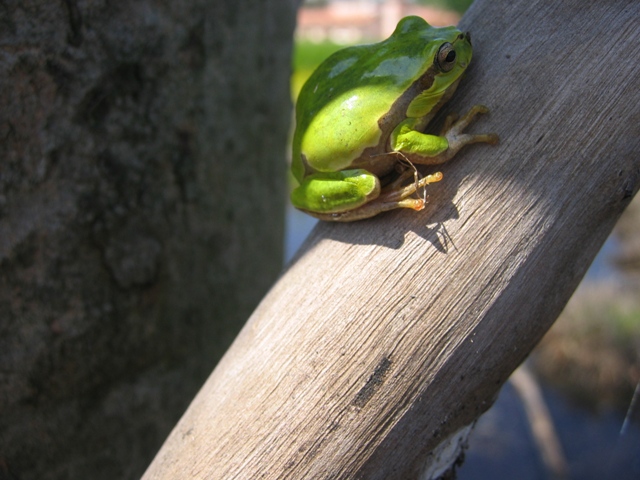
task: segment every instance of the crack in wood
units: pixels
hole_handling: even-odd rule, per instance
[[[352,405],[359,408],[363,408],[369,401],[384,382],[386,375],[392,364],[392,362],[386,355],[377,365],[372,375],[367,380],[365,384],[356,395],[352,401]]]

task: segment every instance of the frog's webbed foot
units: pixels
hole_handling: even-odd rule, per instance
[[[414,173],[408,169],[396,180],[383,188],[380,196],[375,200],[385,203],[394,202],[398,205],[394,208],[411,208],[418,211],[423,209],[426,202],[424,198],[419,199],[407,198],[421,189],[425,189],[427,185],[441,181],[443,177],[442,172],[437,172],[418,179],[405,186],[400,186],[407,178]]]
[[[475,143],[487,143],[495,146],[499,141],[499,137],[495,134],[469,134],[463,132],[472,122],[478,114],[484,114],[489,112],[488,108],[483,105],[475,105],[462,117],[459,120],[455,114],[449,115],[446,119],[441,133],[447,140],[449,144],[448,148],[442,155],[446,157],[443,161],[450,159],[464,146]]]
[[[443,125],[440,132],[440,136],[445,136],[447,132],[451,129],[454,123],[459,119],[459,115],[456,113],[452,113],[447,116]]]
[[[385,205],[395,205],[390,208],[410,208],[419,211],[425,207],[426,201],[426,186],[432,183],[438,182],[442,180],[443,176],[441,172],[437,172],[418,179],[417,171],[414,166],[413,169],[408,169],[401,173],[394,181],[383,188],[380,195],[375,202]],[[412,195],[421,190],[423,191],[422,198],[408,198]],[[405,185],[407,179],[413,176],[415,180]]]

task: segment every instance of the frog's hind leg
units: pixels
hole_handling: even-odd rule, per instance
[[[400,208],[408,208],[419,211],[425,208],[425,199],[408,198],[421,188],[425,188],[428,184],[438,182],[443,178],[442,173],[438,172],[431,175],[426,176],[417,181],[404,186],[397,186],[397,180],[386,186],[382,191],[379,197],[355,209],[342,212],[332,213],[321,213],[304,210],[308,214],[325,221],[342,222],[349,222],[369,218],[383,212]],[[410,170],[408,175],[403,173],[404,181],[411,176]]]
[[[406,181],[414,175],[414,170],[408,169],[403,172],[392,182],[381,189],[376,177],[369,174],[370,178],[375,179],[377,185],[369,195],[356,197],[351,192],[347,197],[349,201],[347,208],[336,207],[338,200],[344,196],[344,189],[351,190],[348,183],[343,181],[343,177],[358,177],[366,172],[358,170],[337,172],[326,174],[310,175],[292,194],[292,203],[299,209],[312,216],[325,221],[340,222],[349,222],[372,217],[383,212],[399,208],[410,208],[417,211],[423,210],[426,202],[424,198],[407,198],[421,189],[425,188],[428,184],[440,181],[443,177],[440,172],[418,179],[403,186]],[[331,208],[324,211],[321,203],[328,197],[332,197]],[[313,191],[316,182],[322,182],[322,188],[317,192]],[[336,179],[331,177],[341,177]]]

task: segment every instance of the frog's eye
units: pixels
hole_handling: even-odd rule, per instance
[[[441,45],[436,56],[435,62],[439,69],[445,73],[451,71],[455,65],[456,61],[456,53],[454,48],[452,44],[447,42]]]

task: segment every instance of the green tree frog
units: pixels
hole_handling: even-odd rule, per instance
[[[435,28],[419,17],[412,16],[401,19],[391,37],[379,43],[349,47],[333,54],[318,67],[301,89],[296,108],[296,126],[292,149],[292,171],[299,184],[290,195],[294,206],[311,215],[326,221],[354,221],[374,216],[381,212],[397,208],[424,209],[425,198],[415,198],[428,184],[442,180],[442,173],[437,173],[420,178],[414,164],[436,165],[448,161],[465,145],[480,142],[496,144],[499,138],[494,134],[467,134],[462,132],[478,114],[487,112],[487,107],[476,105],[458,121],[454,116],[447,117],[440,136],[422,133],[441,106],[451,98],[472,57],[470,36],[453,27]]]

